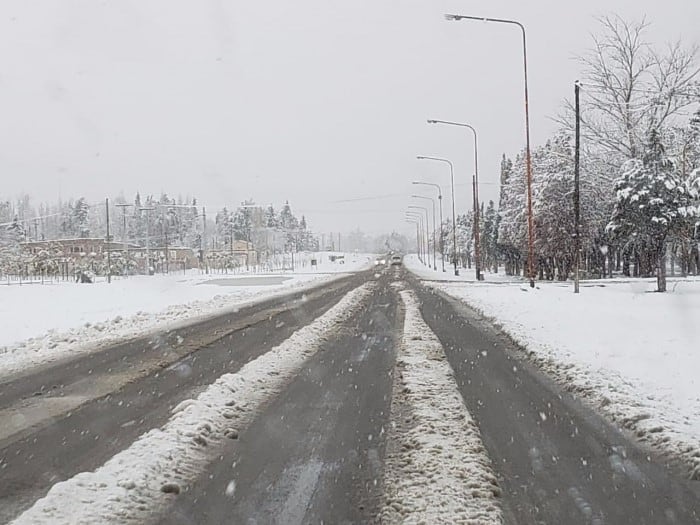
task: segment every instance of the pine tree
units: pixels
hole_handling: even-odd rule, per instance
[[[683,181],[679,175],[672,160],[667,157],[658,131],[652,130],[649,137],[642,160],[634,159],[628,161],[623,165],[621,177],[615,183],[616,198],[614,212],[607,229],[616,238],[621,238],[639,251],[648,255],[655,264],[657,277],[657,291],[662,292],[666,291],[666,244],[668,237],[682,227],[686,221],[691,220],[698,216],[698,207],[694,204],[700,193],[700,181],[696,179],[692,181]]]
[[[72,209],[72,218],[73,232],[83,238],[86,238],[90,236],[89,220],[89,211],[90,207],[84,197],[80,197],[75,203]]]
[[[286,201],[280,213],[279,218],[280,227],[285,233],[285,245],[288,250],[298,250],[298,229],[299,225],[297,219],[292,212],[288,201]]]

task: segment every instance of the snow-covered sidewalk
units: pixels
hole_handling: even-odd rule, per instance
[[[681,456],[691,468],[693,478],[700,478],[700,337],[700,279],[669,279],[669,293],[654,293],[654,280],[583,281],[580,294],[574,295],[571,283],[538,283],[534,290],[525,283],[449,283],[424,281],[429,285],[464,301],[495,321],[528,352],[530,358],[555,377],[568,389],[579,394],[617,423],[633,431],[638,438],[665,452]]]
[[[139,276],[115,280],[111,283],[79,284],[71,283],[0,286],[0,318],[4,322],[0,334],[0,377],[61,358],[68,353],[86,352],[100,345],[108,344],[124,338],[138,336],[158,328],[167,328],[197,317],[204,317],[229,309],[235,309],[254,301],[262,300],[338,278],[347,273],[370,267],[373,257],[364,254],[346,255],[344,263],[331,262],[327,254],[323,254],[317,267],[303,266],[293,273],[269,274],[204,274],[197,270],[167,275]]]
[[[415,294],[411,291],[402,291],[401,295],[405,308],[404,332],[397,360],[391,410],[392,427],[388,435],[387,456],[385,461],[384,500],[381,518],[382,523],[457,523],[499,524],[503,522],[499,502],[500,491],[477,427],[465,406],[440,342],[422,319]]]

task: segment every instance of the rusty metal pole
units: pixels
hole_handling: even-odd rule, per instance
[[[529,269],[530,287],[534,289],[535,283],[535,264],[534,241],[534,225],[532,195],[532,168],[530,142],[529,108],[528,85],[527,62],[526,34],[524,26],[518,22],[518,26],[521,27],[523,43],[523,59],[524,69],[525,103],[526,137],[526,158],[527,180],[527,195],[528,217],[528,241],[529,255],[528,253]]]
[[[575,86],[575,148],[574,171],[574,194],[573,198],[574,202],[575,228],[574,281],[574,293],[578,294],[580,290],[580,254],[581,250],[580,229],[580,107],[579,98],[580,86],[577,80]]]
[[[478,134],[476,130],[471,124],[444,120],[429,119],[426,121],[430,124],[442,124],[467,128],[472,132],[474,139],[474,167],[475,171],[473,177],[473,207],[475,212],[473,229],[475,258],[475,274],[477,282],[483,280],[483,275],[481,265],[480,255],[481,251],[480,246],[480,217],[476,210],[480,210],[479,201],[479,194],[478,190],[479,186],[478,148]]]
[[[530,286],[534,288],[535,283],[534,225],[532,199],[532,169],[530,141],[529,106],[527,56],[526,31],[523,24],[515,20],[470,16],[466,15],[446,14],[445,19],[449,21],[471,20],[474,21],[504,23],[518,26],[522,31],[523,54],[524,78],[525,112],[526,138],[526,159],[527,205],[528,243],[528,269]]]

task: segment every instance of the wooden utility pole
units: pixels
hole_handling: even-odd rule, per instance
[[[110,233],[109,210],[109,199],[107,198],[105,199],[106,209],[106,239],[107,261],[107,282],[111,284],[111,261],[110,238]]]
[[[122,236],[123,248],[125,255],[125,267],[123,273],[126,276],[128,276],[129,270],[129,251],[127,239],[127,227],[126,208],[131,206],[131,204],[125,203],[115,204],[122,209],[123,227]]]
[[[205,273],[208,274],[209,270],[206,257],[206,211],[205,207],[202,208],[203,226],[203,230],[201,240],[201,245],[202,261],[204,265],[205,269]]]
[[[578,294],[580,290],[579,284],[581,242],[580,241],[580,104],[579,100],[580,96],[580,85],[578,81],[575,82],[575,147],[574,170],[574,191],[573,198],[575,221],[575,249],[574,272],[574,293]]]
[[[477,281],[483,280],[481,272],[481,261],[480,238],[480,225],[479,227],[480,212],[478,198],[478,188],[476,178],[476,176],[473,176],[472,185],[473,183],[473,198],[474,216],[473,225],[475,265],[476,277]]]

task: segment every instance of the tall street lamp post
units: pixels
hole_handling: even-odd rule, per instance
[[[436,245],[435,241],[436,237],[436,210],[435,203],[434,199],[429,197],[418,195],[413,195],[410,197],[427,200],[432,204],[432,210],[433,226],[432,230],[433,248],[433,269],[437,271],[436,260]]]
[[[422,214],[417,212],[407,211],[405,216],[410,219],[414,219],[418,221],[420,234],[419,237],[419,260],[427,265],[426,260],[425,254],[424,237],[424,220]]]
[[[424,219],[424,233],[426,253],[426,259],[425,263],[430,269],[430,244],[428,232],[429,232],[429,220],[428,209],[425,207],[414,205],[409,205],[408,207],[409,209],[420,210],[423,214],[422,219]]]
[[[528,85],[527,58],[526,32],[523,24],[515,20],[481,17],[451,14],[445,14],[446,20],[451,21],[469,20],[474,21],[491,22],[515,25],[520,28],[522,35],[524,79],[525,115],[526,135],[526,165],[527,187],[528,232],[528,270],[530,282],[530,286],[534,288],[535,271],[534,258],[534,225],[532,205],[532,174],[530,140],[529,108]]]
[[[405,218],[406,222],[412,223],[416,225],[416,233],[417,249],[420,260],[420,238],[419,223],[417,218],[412,218],[408,216]]]
[[[457,264],[457,253],[456,220],[455,202],[454,179],[454,171],[452,162],[449,160],[444,158],[425,156],[417,156],[417,160],[431,160],[446,163],[450,166],[451,188],[452,214],[453,246],[453,256],[454,272],[455,276],[459,276],[459,272]]]
[[[475,265],[476,279],[479,281],[484,279],[481,271],[481,259],[480,230],[479,223],[480,219],[479,212],[479,197],[478,193],[479,183],[478,154],[478,137],[476,129],[470,124],[450,121],[430,119],[426,122],[430,124],[440,124],[463,127],[468,129],[472,132],[474,140],[474,167],[475,171],[474,178],[473,204],[474,210],[474,231]]]
[[[443,223],[442,200],[442,196],[441,187],[437,184],[430,183],[421,181],[413,181],[412,184],[417,185],[422,185],[435,187],[438,191],[439,210],[440,224],[440,243],[442,266],[442,271],[445,272],[445,262],[443,240],[444,237],[443,232]]]

